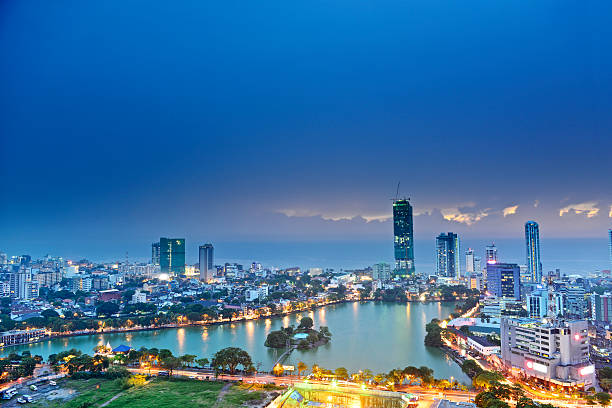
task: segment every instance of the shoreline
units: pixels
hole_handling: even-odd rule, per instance
[[[202,323],[175,324],[156,327],[146,327],[124,328],[111,329],[99,331],[92,331],[73,333],[65,333],[52,335],[38,340],[24,343],[6,345],[0,347],[0,353],[10,348],[20,346],[25,346],[51,340],[65,338],[85,336],[93,336],[99,334],[106,334],[129,333],[182,328],[189,327],[205,327],[260,320],[271,318],[279,318],[305,312],[312,311],[328,306],[356,302],[362,303],[373,302],[401,304],[405,302],[385,302],[381,300],[371,299],[362,299],[358,300],[341,300],[319,305],[314,305],[308,308],[286,312],[268,315],[250,319],[240,319],[228,321],[219,321]],[[425,303],[423,304],[438,302],[458,302],[464,299],[444,300],[428,300],[423,301],[419,300],[409,300],[404,303]]]

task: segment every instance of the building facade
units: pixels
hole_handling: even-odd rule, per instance
[[[486,246],[485,253],[485,260],[487,264],[491,263],[495,263],[498,262],[497,248],[496,247],[494,243],[490,245]]]
[[[394,247],[395,267],[395,273],[401,276],[413,275],[415,273],[414,256],[413,212],[413,208],[407,199],[400,199],[393,202]]]
[[[531,277],[531,282],[536,283],[542,283],[542,266],[540,256],[539,224],[534,221],[528,221],[525,225],[526,254],[526,258],[528,273]]]
[[[589,360],[589,339],[587,333],[587,322],[583,320],[562,321],[558,320],[551,321],[523,318],[502,318],[501,325],[501,355],[504,365],[516,375],[530,377],[545,383],[565,387],[578,387],[586,390],[594,384],[594,367]]]
[[[214,249],[212,243],[209,243],[199,246],[199,260],[200,280],[204,282],[209,282],[213,277],[213,255]]]
[[[466,273],[468,276],[472,274],[476,271],[475,266],[474,252],[472,248],[469,248],[466,252],[465,257],[466,255]]]
[[[459,238],[456,233],[449,232],[447,233],[441,233],[436,239],[436,253],[437,263],[436,274],[439,276],[455,278],[461,278],[459,253],[460,247]]]
[[[612,321],[612,294],[607,293],[605,294],[591,294],[591,317],[595,322],[608,323]]]
[[[486,268],[487,270],[487,290],[494,296],[504,298],[520,299],[520,271],[518,265],[505,263],[488,263]]]
[[[167,273],[177,275],[181,275],[185,273],[185,239],[181,238],[160,238],[160,271],[163,273]]]

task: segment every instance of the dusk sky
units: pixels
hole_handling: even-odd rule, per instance
[[[415,208],[415,236],[429,241],[442,231],[453,231],[472,239],[522,238],[524,221],[535,219],[546,238],[602,238],[612,226],[612,3],[604,1],[473,2],[384,0],[370,1],[30,1],[0,1],[0,252],[27,252],[29,247],[46,245],[48,252],[72,249],[86,255],[96,247],[106,247],[110,256],[124,254],[124,248],[142,248],[141,257],[149,255],[150,243],[162,236],[185,237],[192,242],[340,241],[392,239],[391,204],[399,180],[401,196],[409,196]]]

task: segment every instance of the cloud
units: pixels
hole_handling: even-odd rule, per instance
[[[599,213],[600,209],[596,207],[597,202],[583,202],[585,203],[571,204],[559,210],[559,216],[562,217],[566,214],[571,213],[569,212],[579,215],[585,214],[587,218],[595,217]]]
[[[454,207],[456,208],[450,208],[442,209],[441,212],[444,219],[448,221],[452,221],[465,224],[470,226],[488,216],[488,209],[484,210],[474,211],[463,211],[462,209]]]
[[[276,211],[288,217],[296,217],[300,218],[313,217],[318,217],[327,221],[349,221],[357,218],[361,218],[367,222],[386,222],[392,218],[392,214],[353,214],[331,213],[325,213],[318,211],[306,209],[281,209]]]
[[[538,208],[540,203],[540,201],[536,199],[534,202],[533,206],[536,208]]]
[[[516,214],[519,205],[513,205],[515,206],[510,206],[503,209],[503,216],[506,217],[506,216]]]

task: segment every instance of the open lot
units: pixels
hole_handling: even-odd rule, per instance
[[[19,394],[9,401],[3,401],[2,407],[10,407],[27,406],[45,408],[78,408],[93,407],[126,408],[163,407],[174,406],[183,408],[192,407],[202,407],[229,408],[245,406],[253,408],[263,406],[272,399],[276,392],[273,387],[249,384],[236,384],[212,381],[205,381],[181,379],[167,379],[155,378],[141,386],[135,386],[125,389],[121,381],[94,378],[86,380],[66,380],[58,381],[58,386],[54,387],[47,385],[40,386],[36,392],[23,387],[19,390]],[[32,404],[17,404],[17,398],[25,393],[35,398]]]

